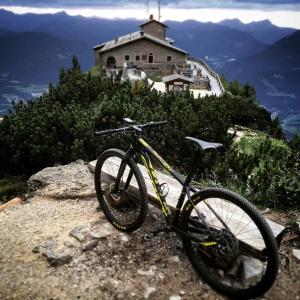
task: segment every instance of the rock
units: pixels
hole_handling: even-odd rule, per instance
[[[35,246],[32,250],[32,253],[39,253],[40,251],[40,250],[39,246]]]
[[[234,278],[235,277],[237,277],[239,272],[242,267],[242,260],[239,256],[233,264],[232,264],[231,268],[226,271],[226,274]],[[223,275],[222,279],[224,277]],[[224,275],[224,272],[223,273]]]
[[[0,205],[0,212],[5,210],[11,207],[22,204],[23,202],[22,198],[18,197],[16,197],[9,201],[4,204]]]
[[[82,246],[82,250],[83,252],[92,250],[93,249],[98,245],[99,240],[97,240],[99,239],[88,242]]]
[[[177,295],[171,295],[169,298],[169,300],[180,300],[183,298],[181,296]]]
[[[47,249],[53,249],[53,248],[56,244],[57,243],[53,240],[47,240],[42,247],[42,248]]]
[[[94,239],[99,239],[104,238],[108,236],[112,233],[111,231],[104,228],[98,228],[96,229],[95,229],[90,232],[90,236]]]
[[[65,253],[61,253],[54,256],[50,255],[51,256],[47,256],[44,254],[47,258],[50,265],[54,267],[58,267],[63,265],[65,264],[69,264],[72,260],[72,256],[69,254]]]
[[[147,276],[148,277],[154,276],[155,274],[156,269],[157,269],[155,265],[150,266],[150,269],[147,271],[138,270],[138,274]]]
[[[180,262],[179,256],[175,255],[177,256],[172,256],[168,258],[170,259],[167,259],[171,262]]]
[[[84,233],[86,233],[83,229],[86,227],[82,225],[78,225],[69,232],[69,235],[75,238],[79,241],[81,242],[85,240],[86,236],[86,234]]]
[[[263,270],[263,263],[259,260],[254,258],[250,258],[243,256],[241,257],[242,261],[242,278],[244,283],[251,284],[253,281],[256,282],[257,278],[262,276],[261,275]]]
[[[121,241],[126,243],[129,242],[130,238],[131,237],[127,234],[120,234],[120,239]]]
[[[144,298],[147,299],[155,294],[156,290],[156,288],[152,287],[147,287],[145,292],[144,294]]]
[[[267,214],[271,212],[270,208],[268,208],[264,209],[261,213],[262,214]]]
[[[292,251],[293,255],[296,259],[300,260],[300,249],[293,249]]]
[[[50,264],[55,267],[60,266],[65,264],[69,264],[72,260],[73,257],[69,254],[62,254],[58,255],[54,260],[51,260]]]
[[[58,199],[80,198],[84,198],[88,197],[95,196],[94,184],[93,180],[93,176],[83,161],[77,161],[64,166],[49,167],[44,169],[37,173],[31,176],[28,181],[28,186],[30,191],[42,196],[47,197]]]
[[[56,242],[52,240],[47,240],[41,248],[41,253],[46,257],[48,261],[51,266],[56,267],[61,266],[65,264],[69,264],[72,260],[73,256],[72,258],[71,254],[66,252],[66,251],[59,253],[55,253],[54,251],[54,247],[56,244]]]

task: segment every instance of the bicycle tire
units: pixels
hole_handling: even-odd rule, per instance
[[[120,163],[126,153],[118,149],[110,149],[103,152],[97,161],[95,169],[94,179],[97,198],[102,209],[106,217],[114,227],[121,231],[128,232],[134,231],[140,227],[146,218],[148,207],[148,199],[146,185],[142,174],[136,163],[131,159],[129,160],[120,182],[118,193],[112,193],[112,188],[118,172]],[[133,175],[129,182],[135,182],[135,187],[129,184],[127,188],[125,182],[128,176],[131,169]],[[105,171],[105,168],[110,168],[109,171],[110,175]],[[117,164],[111,164],[114,160]]]
[[[212,248],[201,246],[187,237],[182,237],[183,246],[193,266],[199,274],[209,285],[222,294],[235,299],[248,299],[257,297],[263,295],[270,289],[274,282],[278,273],[279,263],[278,249],[276,241],[270,228],[266,221],[255,207],[245,199],[237,194],[227,190],[219,188],[204,189],[194,194],[191,198],[192,204],[188,201],[184,206],[181,216],[180,225],[184,231],[192,233],[201,231],[203,227],[203,219],[199,221],[197,213],[195,215],[195,207],[202,208],[201,215],[202,218],[209,220],[209,228],[216,229],[216,234],[222,230],[216,225],[211,224],[223,224],[215,218],[210,208],[208,208],[207,203],[214,206],[220,216],[220,211],[224,208],[227,201],[227,209],[232,211],[229,217],[227,210],[226,222],[229,230],[223,228],[224,232],[233,231],[233,224],[237,220],[232,220],[233,216],[242,212],[245,214],[240,217],[240,222],[245,219],[246,214],[250,220],[245,228],[250,230],[244,232],[242,227],[237,223],[237,228],[241,231],[236,233],[235,237],[241,246],[236,246],[235,258],[231,257],[231,269],[235,267],[237,270],[235,281],[228,275],[229,271],[229,266],[224,267],[226,264],[226,256],[218,258],[215,254],[216,250]],[[254,283],[240,282],[247,267],[247,263],[257,263],[257,254],[249,256],[249,249],[253,249],[246,243],[259,242],[260,246],[263,240],[265,249],[261,251],[264,262],[261,262],[262,270],[265,268],[264,273],[257,277],[258,282]],[[250,236],[256,236],[258,230],[262,239],[258,240],[258,234],[256,240],[252,237],[252,242]],[[249,229],[254,223],[257,229]],[[233,205],[239,209],[232,212]],[[225,202],[216,202],[217,199],[221,199]],[[222,219],[224,222],[225,216],[222,212]],[[220,205],[216,206],[216,203],[221,203],[221,208]],[[247,253],[244,257],[242,251]],[[256,232],[250,233],[251,230]],[[243,258],[245,262],[241,262]],[[207,210],[202,207],[207,207]],[[232,237],[230,233],[228,233]]]

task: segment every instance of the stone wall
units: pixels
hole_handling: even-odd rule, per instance
[[[149,22],[142,26],[141,28],[144,32],[160,39],[165,40],[166,34],[166,28],[165,26],[160,24],[156,22]]]
[[[96,62],[102,66],[106,66],[106,62],[109,57],[114,57],[116,61],[116,67],[124,67],[125,59],[125,55],[129,55],[130,57],[128,62],[132,62],[136,66],[140,68],[149,67],[149,65],[153,65],[153,67],[157,67],[161,69],[169,68],[170,65],[179,64],[183,64],[186,60],[186,56],[185,54],[160,45],[148,40],[142,39],[119,47],[108,51],[103,53],[99,53],[99,50],[95,52],[96,56]],[[151,52],[153,55],[153,63],[149,64],[149,55]],[[167,56],[172,56],[171,62],[167,62]],[[140,56],[140,60],[136,60],[136,56]]]

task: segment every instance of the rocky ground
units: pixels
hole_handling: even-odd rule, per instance
[[[31,179],[31,187],[37,190],[29,196],[23,205],[18,205],[0,212],[0,299],[169,299],[173,300],[186,299],[224,299],[201,281],[184,254],[180,240],[174,234],[162,232],[149,238],[145,238],[153,230],[163,227],[164,222],[157,210],[152,207],[144,225],[140,229],[129,235],[115,230],[107,221],[98,207],[93,190],[92,176],[84,164],[80,163],[65,167],[49,168]],[[264,299],[300,299],[300,263],[292,254],[292,249],[300,246],[293,232],[285,236],[281,250],[282,264],[278,279]],[[291,215],[268,212],[269,217],[286,225],[291,219]],[[293,217],[299,218],[299,214],[295,211]]]

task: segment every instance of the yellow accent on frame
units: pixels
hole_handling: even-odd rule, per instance
[[[201,245],[207,247],[208,246],[212,246],[217,245],[217,242],[204,242],[200,243]]]
[[[152,184],[155,191],[160,202],[163,213],[167,216],[169,213],[169,209],[167,205],[165,203],[161,198],[161,196],[158,190],[157,189],[156,185],[158,184],[158,180],[157,179],[156,174],[152,166],[151,161],[149,161],[149,167],[146,160],[144,156],[142,154],[141,157],[145,166],[146,167]]]
[[[170,166],[156,151],[152,149],[154,156],[156,156],[156,158],[160,160],[164,167],[170,172],[171,172],[172,168]],[[138,140],[141,142],[143,146],[147,148],[148,147],[150,147],[148,143],[144,140],[141,138]]]

